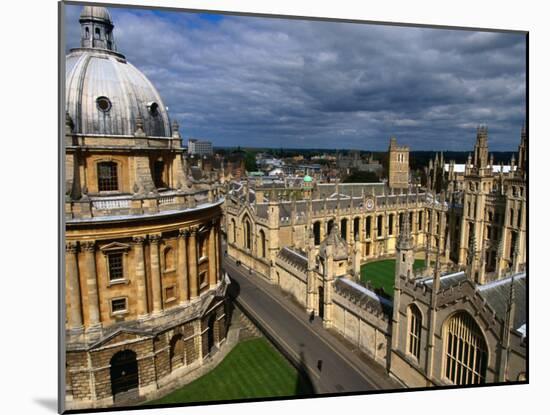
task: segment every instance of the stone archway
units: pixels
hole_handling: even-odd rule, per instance
[[[138,367],[136,353],[131,350],[123,350],[113,355],[110,362],[110,372],[112,392],[114,399],[117,399],[117,395],[124,394],[131,391],[137,391],[139,383]]]

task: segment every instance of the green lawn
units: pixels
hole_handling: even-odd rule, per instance
[[[361,279],[363,282],[370,281],[371,285],[375,288],[383,287],[384,291],[391,297],[393,298],[393,292],[395,273],[395,259],[388,259],[364,264],[361,268]],[[414,265],[414,269],[423,268],[425,261],[422,259],[416,259]]]
[[[196,402],[284,396],[293,396],[313,393],[311,383],[299,376],[298,372],[265,338],[254,338],[239,343],[235,347],[217,367],[207,374],[198,379],[158,400],[147,402],[146,404],[160,404]]]

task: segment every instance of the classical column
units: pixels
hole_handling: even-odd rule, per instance
[[[81,305],[81,299],[77,257],[77,246],[76,242],[66,242],[66,262],[65,266],[66,274],[66,282],[69,295],[70,309],[70,314],[68,315],[69,329],[82,329],[83,323]]]
[[[220,228],[221,224],[219,220],[216,223],[215,229],[215,233],[216,255],[216,268],[218,279],[218,281],[220,281],[222,277],[221,268],[221,259],[220,259],[222,254],[221,251],[221,245]],[[266,242],[266,257],[268,252],[267,241]]]
[[[88,303],[88,312],[89,328],[91,329],[100,327],[99,296],[98,294],[95,255],[95,241],[88,241],[81,243],[85,254],[84,264],[86,280]]]
[[[190,230],[188,263],[189,265],[189,278],[190,294],[190,298],[193,299],[197,297],[198,293],[198,286],[197,263],[197,228],[195,227]]]
[[[151,281],[152,291],[153,307],[152,314],[159,314],[162,310],[162,301],[160,265],[159,256],[159,248],[160,234],[149,235],[150,245],[151,273],[152,283]]]
[[[177,274],[178,288],[180,295],[180,304],[188,301],[189,297],[189,289],[187,263],[187,243],[188,233],[186,230],[181,229],[179,230],[178,247],[178,269]]]
[[[208,242],[208,265],[209,287],[211,288],[215,287],[217,278],[216,265],[216,249],[215,232],[215,228],[216,224],[212,223],[209,231]]]
[[[148,312],[147,301],[146,276],[144,258],[144,246],[145,236],[134,236],[133,239],[134,261],[135,267],[135,273],[137,293],[137,310],[138,318],[142,318],[146,316]]]

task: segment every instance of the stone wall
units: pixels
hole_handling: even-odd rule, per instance
[[[390,316],[385,305],[377,304],[376,295],[371,291],[372,298],[368,297],[365,293],[350,286],[346,286],[344,290],[337,286],[333,294],[333,328],[381,365],[386,366],[391,335]],[[341,284],[341,280],[335,284]],[[365,287],[363,291],[368,291]]]
[[[113,356],[122,350],[130,350],[135,353],[138,366],[138,390],[136,396],[138,400],[150,399],[160,387],[164,388],[171,383],[177,382],[179,377],[201,366],[204,358],[208,352],[207,348],[208,324],[202,324],[200,319],[186,322],[154,335],[139,334],[122,331],[114,334],[112,338],[99,345],[95,345],[89,350],[67,351],[67,409],[99,408],[112,406],[115,402],[112,392],[110,369]],[[215,320],[214,329],[214,340],[217,347],[224,342],[227,331],[225,309],[225,303],[221,302],[201,319],[206,323],[212,315]],[[183,364],[171,367],[171,341],[177,336],[181,336],[184,343],[184,357]],[[178,377],[174,379],[173,372],[178,369]]]

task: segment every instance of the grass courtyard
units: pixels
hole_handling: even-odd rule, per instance
[[[146,404],[158,404],[181,403],[258,398],[290,396],[312,394],[313,390],[310,382],[302,378],[294,367],[264,338],[256,338],[246,340],[238,344],[234,348],[217,367],[205,375],[158,400],[147,402]]]
[[[395,273],[395,259],[388,259],[364,264],[361,268],[361,280],[365,282],[369,281],[374,288],[378,288],[382,287],[387,294],[393,298],[393,292]],[[414,265],[414,270],[419,269],[424,267],[425,261],[422,259],[416,259]]]

